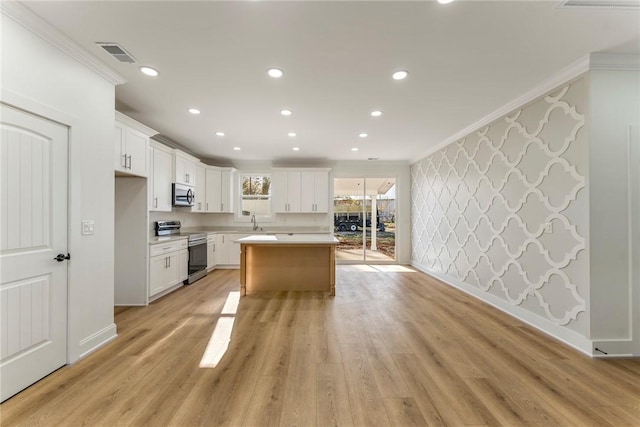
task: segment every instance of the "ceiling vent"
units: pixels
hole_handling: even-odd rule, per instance
[[[105,51],[115,58],[120,62],[127,63],[134,63],[136,62],[135,58],[117,43],[109,42],[96,42],[96,44],[103,48]]]
[[[560,3],[559,8],[587,8],[610,9],[640,9],[640,0],[565,0]]]

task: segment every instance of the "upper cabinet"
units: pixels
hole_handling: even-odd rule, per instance
[[[274,210],[277,213],[327,213],[329,210],[329,183],[328,170],[315,170],[280,170],[274,174],[273,192]]]
[[[150,164],[149,195],[149,211],[156,211],[171,212],[172,208],[171,192],[172,174],[172,165],[173,155],[172,150],[152,140],[151,144],[150,155],[151,160]]]
[[[195,182],[196,182],[194,190],[195,197],[194,200],[194,204],[191,209],[191,212],[198,212],[198,213],[206,211],[206,166],[202,163],[198,162],[195,167]]]
[[[196,166],[200,160],[181,151],[176,149],[174,152],[174,178],[173,182],[192,186],[196,186]]]
[[[319,172],[301,172],[301,212],[306,213],[327,213],[329,210],[329,197],[328,172],[322,171]]]
[[[115,115],[116,120],[115,124],[114,139],[114,164],[116,172],[137,176],[148,177],[149,161],[148,157],[149,149],[149,138],[157,133],[157,132],[119,112],[116,110]]]
[[[233,197],[234,193],[233,188],[235,169],[231,168],[223,168],[207,166],[205,174],[206,178],[205,212],[222,213],[234,213],[234,208]]]
[[[299,171],[291,172],[280,171],[275,173],[273,177],[273,191],[274,211],[277,213],[296,213],[300,212],[301,202],[301,175]]]

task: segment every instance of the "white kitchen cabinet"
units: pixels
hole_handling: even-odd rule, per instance
[[[131,175],[146,177],[148,176],[148,158],[149,137],[156,134],[157,132],[134,120],[123,114],[116,111],[115,114],[116,119],[114,131],[114,166],[116,172]]]
[[[276,172],[273,177],[273,195],[274,211],[277,213],[296,213],[301,211],[301,172]]]
[[[187,279],[188,273],[188,251],[186,238],[181,240],[164,243],[155,244],[150,246],[149,269],[149,297],[153,297],[158,295]]]
[[[205,212],[226,213],[234,213],[234,208],[233,197],[234,193],[233,188],[235,169],[231,168],[221,168],[210,166],[206,168],[206,185]]]
[[[306,213],[327,213],[329,210],[329,199],[328,172],[301,172],[301,212]]]
[[[192,186],[196,186],[196,165],[200,160],[177,149],[174,152],[174,178],[173,182]]]
[[[205,212],[221,212],[220,208],[221,206],[221,196],[220,192],[221,186],[221,172],[218,168],[212,167],[207,167],[205,172],[206,178]]]
[[[216,238],[217,260],[217,265],[229,268],[237,268],[240,263],[240,244],[234,241],[250,235],[244,234],[218,234]]]
[[[198,162],[195,169],[195,180],[196,184],[194,188],[195,197],[194,202],[194,206],[192,206],[191,211],[197,213],[206,211],[206,168],[204,164]]]
[[[231,168],[225,168],[221,170],[221,212],[228,213],[234,213],[234,193],[235,195],[233,184],[234,186],[235,169]]]
[[[151,153],[150,158],[151,158],[149,194],[149,210],[154,211],[171,212],[172,208],[171,194],[172,162],[172,151],[161,144],[152,142]]]
[[[209,271],[215,268],[218,263],[217,248],[217,234],[212,233],[207,235],[207,270]]]

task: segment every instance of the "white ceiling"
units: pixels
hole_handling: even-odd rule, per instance
[[[516,98],[570,64],[592,52],[640,53],[640,10],[597,8],[558,8],[559,1],[457,1],[443,6],[433,1],[390,2],[338,1],[236,1],[226,2],[192,1],[70,1],[29,1],[24,4],[126,78],[127,83],[116,88],[116,108],[204,158],[223,160],[293,160],[297,159],[336,160],[411,160]],[[95,42],[118,42],[138,60],[138,64],[121,64],[107,54]],[[141,64],[158,68],[160,77],[147,78],[137,70]],[[284,70],[285,76],[277,81],[267,76],[267,68],[275,66]],[[392,72],[403,68],[411,74],[404,82],[391,80]],[[368,113],[376,108],[385,112],[381,118],[371,118]],[[293,110],[293,116],[283,117],[279,113],[284,107]],[[186,112],[190,106],[203,111],[198,117]],[[365,140],[357,136],[363,131],[370,135]],[[224,137],[214,136],[218,130],[226,132]],[[298,133],[294,139],[286,135],[291,131]]]

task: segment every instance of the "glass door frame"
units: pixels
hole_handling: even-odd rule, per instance
[[[367,259],[367,241],[372,232],[371,229],[367,231],[367,205],[373,205],[372,200],[373,196],[367,195],[367,179],[393,179],[393,185],[397,187],[395,191],[396,197],[396,206],[398,205],[397,200],[398,191],[397,190],[398,177],[392,174],[385,174],[381,176],[376,176],[371,174],[355,176],[351,175],[337,176],[333,176],[331,189],[332,191],[331,216],[332,226],[335,230],[335,198],[336,200],[335,186],[336,180],[344,179],[357,180],[362,180],[361,209],[360,213],[362,226],[361,259],[356,260],[348,259],[340,259],[336,258],[336,264],[352,265],[373,264],[397,264],[397,252],[398,242],[397,223],[394,235],[394,254],[393,259],[388,260],[372,259]],[[377,223],[379,219],[376,211],[376,224],[371,224],[377,228]],[[337,247],[335,251],[340,251]],[[374,222],[372,217],[371,222]],[[397,220],[397,214],[395,219]]]

